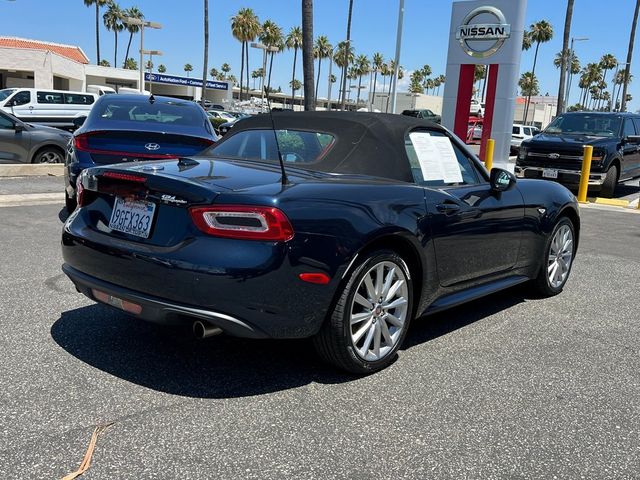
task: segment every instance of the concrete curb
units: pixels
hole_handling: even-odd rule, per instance
[[[64,164],[6,164],[4,165],[0,165],[0,177],[12,177],[35,176],[64,176]]]
[[[61,192],[57,193],[24,194],[10,194],[0,195],[0,208],[5,207],[25,206],[51,204],[64,204],[64,193]]]

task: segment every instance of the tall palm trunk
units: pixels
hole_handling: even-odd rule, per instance
[[[304,107],[305,111],[314,111],[316,106],[314,91],[314,72],[313,49],[313,0],[302,0],[302,32],[303,36],[302,53]]]
[[[572,58],[570,58],[569,46],[570,32],[573,12],[574,0],[567,0],[567,7],[566,11],[563,38],[562,58],[561,59],[557,107],[556,112],[556,116],[565,111],[569,100],[568,98],[564,99],[565,89],[566,72],[568,64],[571,65]],[[569,85],[571,82],[571,74],[569,71]]]
[[[96,34],[96,38],[97,60],[97,64],[100,64],[101,59],[100,58],[100,53],[99,32],[99,5],[97,1],[95,4],[95,8],[96,12],[95,12]]]
[[[535,77],[535,71],[537,60],[537,58],[540,42],[536,42],[536,47],[534,56],[534,60],[532,70],[532,77],[536,78]],[[525,107],[525,123],[528,116],[528,113],[530,105],[531,98],[531,94],[527,95],[527,99]]]
[[[239,94],[239,98],[238,96],[239,101],[243,101],[243,90],[244,68],[245,46],[245,41],[242,41],[241,54],[241,67],[240,78],[239,87],[240,87]]]
[[[292,80],[291,89],[292,87],[291,104],[292,110],[294,110],[294,106],[295,100],[294,95],[295,91],[294,86],[295,75],[297,58],[297,48],[298,47],[294,48],[294,58],[292,76]]]
[[[375,108],[374,106],[375,100],[376,86],[377,78],[377,74],[378,72],[376,68],[374,75],[373,84],[372,94],[372,98],[371,102],[372,112]]]
[[[250,70],[249,61],[249,46],[248,42],[246,42],[247,44],[245,49],[246,67],[245,73],[246,77],[246,83],[247,97],[248,101],[250,99],[249,86],[249,74]]]
[[[391,76],[388,88],[387,97],[386,102],[385,113],[388,113],[390,97],[392,87],[394,80],[394,73],[391,73]]]
[[[360,101],[360,97],[362,78],[362,73],[360,76],[359,74],[358,90],[356,102],[356,110]]]
[[[322,57],[319,57],[318,60],[318,69],[316,81],[315,90],[315,98],[317,102],[318,94],[318,90],[320,77],[321,65]]]
[[[630,36],[625,69],[620,111],[626,111],[626,98],[632,59],[636,28],[637,25],[638,15],[640,8],[640,0],[636,0],[636,4]]]
[[[209,23],[208,4],[208,0],[204,0],[204,48],[203,71],[203,81],[201,97],[201,104],[203,108],[205,104],[206,92],[206,86],[208,70],[208,59],[209,37]]]
[[[126,62],[129,56],[130,46],[132,42],[133,32],[130,32],[130,38],[129,38],[127,47],[126,52],[123,63],[123,68],[125,68]]]
[[[273,63],[274,53],[276,52],[270,52],[270,60],[268,77],[267,86],[267,95],[269,91],[270,92],[271,79],[271,75]]]
[[[348,59],[348,53],[350,50],[350,40],[351,26],[352,16],[353,0],[349,0],[348,20],[347,27],[346,43],[345,56],[345,64],[347,64],[344,68],[346,69],[348,65],[346,60]],[[346,99],[346,71],[344,75],[343,73],[342,86],[343,94],[341,108],[343,110],[345,109]]]
[[[114,68],[117,68],[117,59],[118,39],[118,33],[116,29],[114,29],[114,36],[115,40],[114,51]]]

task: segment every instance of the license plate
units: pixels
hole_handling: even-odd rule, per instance
[[[110,229],[144,238],[148,238],[152,225],[155,208],[156,205],[152,202],[124,199],[126,198],[116,197],[109,225]]]
[[[556,179],[558,178],[558,170],[556,169],[543,169],[543,170],[542,174],[543,178],[547,178]]]

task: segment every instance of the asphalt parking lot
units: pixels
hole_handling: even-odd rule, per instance
[[[78,468],[96,424],[114,422],[99,438],[87,479],[408,478],[637,478],[640,467],[640,214],[622,209],[582,208],[583,236],[572,274],[564,293],[548,300],[532,297],[525,285],[414,323],[396,363],[386,370],[363,379],[344,375],[319,362],[307,341],[252,341],[219,336],[198,342],[184,332],[145,324],[84,299],[62,274],[59,235],[65,215],[61,203],[0,208],[0,240],[5,249],[0,268],[2,303],[0,307],[0,472],[4,478],[58,479]],[[3,180],[1,193],[16,193],[22,188]]]

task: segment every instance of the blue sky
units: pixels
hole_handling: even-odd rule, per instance
[[[0,0],[1,35],[16,36],[79,45],[93,62],[96,56],[94,7],[85,7],[82,0]],[[163,30],[145,30],[145,48],[164,51],[164,57],[153,62],[166,64],[169,73],[184,74],[183,65],[188,62],[194,66],[193,76],[202,74],[203,48],[202,0],[119,0],[120,7],[138,6],[149,20],[163,23]],[[625,61],[628,39],[635,0],[575,0],[572,35],[589,37],[589,41],[576,43],[576,53],[583,64],[597,60],[605,53],[613,53],[621,62]],[[452,0],[405,0],[405,18],[401,65],[409,71],[429,63],[434,75],[445,74],[447,39]],[[252,7],[261,21],[271,19],[280,25],[286,33],[291,27],[301,24],[300,0],[210,0],[210,41],[209,64],[218,68],[224,61],[231,65],[233,74],[240,76],[240,44],[231,37],[230,18],[242,7]],[[356,52],[371,55],[378,50],[388,59],[394,55],[397,18],[397,0],[354,0],[352,37]],[[541,45],[537,69],[542,94],[557,95],[559,74],[552,62],[555,53],[561,50],[566,0],[529,0],[526,25],[545,18],[554,26],[554,37],[551,42]],[[314,0],[314,35],[327,35],[333,45],[345,38],[348,0]],[[293,51],[277,55],[274,65],[272,84],[287,90],[292,71]],[[101,56],[113,62],[114,34],[100,26]],[[635,110],[640,107],[640,77],[629,87],[634,99],[630,107]],[[261,67],[262,57],[260,51],[250,49],[250,70]],[[530,70],[533,60],[533,49],[523,53],[521,70]],[[122,61],[129,34],[121,33],[119,37],[118,62]],[[326,95],[327,81],[320,80],[320,96]],[[300,54],[295,78],[302,79]],[[574,85],[571,103],[577,102],[578,88]],[[636,66],[640,61],[640,50],[636,44]],[[322,76],[326,79],[328,65],[324,62]],[[134,38],[132,52],[138,49],[138,39]]]

